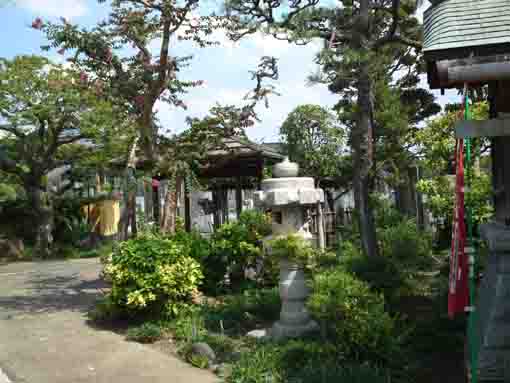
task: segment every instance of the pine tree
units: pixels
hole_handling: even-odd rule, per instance
[[[315,38],[323,39],[327,45],[320,58],[325,71],[325,78],[321,79],[329,83],[330,90],[341,95],[340,109],[345,105],[355,105],[351,110],[351,122],[350,139],[353,152],[353,185],[356,207],[359,212],[363,250],[369,257],[378,255],[374,218],[369,202],[370,193],[374,185],[374,175],[375,109],[374,88],[377,81],[386,76],[392,66],[406,65],[408,60],[418,55],[421,48],[420,38],[421,30],[418,20],[412,16],[416,11],[418,5],[416,0],[342,0],[339,6],[320,5],[318,0],[295,0],[290,2],[287,8],[278,1],[242,0],[229,0],[225,5],[238,24],[231,32],[232,38],[237,39],[261,29],[277,38],[287,40],[300,44],[305,44]]]

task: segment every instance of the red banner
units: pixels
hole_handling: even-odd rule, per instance
[[[464,208],[464,183],[463,140],[461,139],[456,141],[456,148],[455,152],[456,158],[456,176],[455,201],[453,221],[452,240],[450,258],[449,292],[448,297],[448,314],[450,318],[461,312],[469,305],[468,264],[467,256],[464,249],[467,243],[466,236],[466,230]]]

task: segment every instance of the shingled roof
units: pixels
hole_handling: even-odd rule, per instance
[[[436,2],[424,12],[424,41],[423,50],[427,59],[441,60],[468,57],[472,52],[477,56],[491,54],[508,53],[510,48],[510,0],[447,0]]]

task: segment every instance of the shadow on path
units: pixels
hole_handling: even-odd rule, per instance
[[[18,295],[12,291],[7,294],[0,293],[0,312],[33,314],[38,313],[50,313],[60,311],[70,311],[87,312],[96,301],[104,295],[103,289],[107,287],[106,283],[96,275],[94,279],[88,280],[81,279],[79,272],[74,275],[66,276],[51,276],[51,277],[34,274],[29,275],[20,288],[15,290],[20,291]]]

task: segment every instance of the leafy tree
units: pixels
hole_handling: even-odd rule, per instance
[[[156,102],[162,101],[187,110],[187,105],[179,97],[191,87],[202,85],[203,81],[180,81],[177,76],[179,71],[189,63],[191,57],[177,57],[170,54],[170,44],[172,39],[192,41],[203,47],[215,44],[207,38],[223,22],[221,18],[210,16],[195,17],[192,13],[198,9],[199,0],[187,0],[178,3],[172,0],[112,0],[109,18],[101,22],[91,29],[80,28],[64,19],[59,23],[49,23],[37,18],[32,25],[33,29],[42,29],[51,43],[44,49],[58,48],[58,53],[65,54],[68,50],[74,55],[70,59],[82,72],[82,77],[92,78],[97,91],[106,94],[129,111],[135,118],[139,134],[133,138],[132,147],[126,152],[125,193],[125,207],[120,222],[120,232],[126,236],[130,225],[134,234],[136,230],[136,205],[135,201],[136,179],[135,173],[137,146],[144,148],[145,161],[150,167],[154,165],[156,158],[154,144],[158,135],[154,109]],[[101,4],[106,0],[98,0]]]
[[[418,131],[415,138],[418,150],[418,154],[426,173],[426,178],[418,182],[418,190],[427,196],[426,204],[435,218],[443,222],[444,236],[447,241],[451,232],[451,226],[455,194],[454,190],[455,180],[455,136],[454,127],[456,122],[463,118],[461,109],[450,106],[449,111],[445,111],[442,115],[428,122],[426,126]],[[477,224],[488,219],[492,213],[492,208],[490,203],[491,183],[487,169],[480,169],[480,164],[489,158],[483,155],[489,150],[489,143],[487,139],[473,139],[473,157],[475,161],[475,170],[472,175],[472,184],[470,189],[466,194],[466,203],[471,205],[473,209],[473,218]],[[488,102],[479,102],[472,105],[471,114],[473,120],[486,120],[488,116]],[[481,158],[481,162],[477,163],[477,158]]]
[[[305,175],[317,177],[319,180],[334,176],[338,170],[337,160],[343,153],[344,133],[342,129],[332,113],[318,105],[301,105],[292,111],[282,125],[280,129],[280,134],[285,145],[290,158],[299,164],[301,172]]]
[[[318,105],[308,105],[300,105],[290,113],[280,128],[280,135],[291,160],[298,163],[302,175],[314,177],[320,186],[325,189],[331,209],[333,209],[333,197],[326,187],[333,183],[338,188],[347,186],[339,180],[345,175],[347,154],[345,148],[345,133],[333,113]]]
[[[43,48],[59,48],[58,52],[64,54],[69,50],[73,55],[69,60],[81,69],[83,77],[91,77],[98,92],[106,93],[117,102],[121,103],[135,115],[141,138],[140,143],[148,160],[154,162],[154,142],[157,135],[157,125],[154,120],[154,106],[157,101],[163,101],[182,108],[188,108],[180,97],[188,88],[202,85],[203,81],[182,81],[177,78],[178,72],[187,65],[191,57],[177,57],[170,54],[170,41],[176,37],[180,40],[190,40],[203,47],[215,44],[207,38],[222,23],[221,18],[210,16],[194,16],[193,12],[197,10],[199,0],[187,0],[178,4],[172,0],[112,0],[111,11],[108,19],[99,23],[90,30],[73,25],[63,18],[61,23],[44,22],[40,19],[33,23],[33,28],[40,29],[45,33],[51,44]],[[106,0],[97,0],[102,3]]]
[[[0,59],[0,115],[5,122],[0,128],[4,135],[0,140],[0,170],[8,174],[24,188],[34,216],[34,224],[36,235],[36,247],[41,255],[48,255],[51,244],[52,215],[51,200],[47,187],[47,176],[50,171],[68,162],[70,152],[66,151],[71,144],[79,143],[90,146],[104,131],[116,125],[114,121],[114,109],[107,101],[97,96],[80,75],[75,71],[52,64],[45,58],[34,56],[18,56],[12,60]],[[117,112],[118,116],[122,119],[122,115]]]
[[[369,194],[374,182],[374,86],[377,81],[387,75],[393,66],[413,67],[416,61],[414,58],[420,49],[420,27],[417,19],[411,15],[417,10],[417,2],[413,0],[387,0],[383,1],[363,0],[342,0],[339,7],[319,6],[319,0],[292,1],[287,8],[279,2],[263,2],[256,0],[228,0],[227,7],[239,24],[230,34],[235,38],[240,38],[249,33],[262,29],[278,38],[304,44],[314,38],[322,38],[328,44],[319,57],[325,73],[322,80],[330,85],[330,90],[341,95],[343,103],[353,105],[351,118],[353,122],[350,137],[353,150],[353,182],[356,206],[359,212],[363,249],[370,256],[377,256],[377,246],[373,213],[369,205]],[[411,69],[407,77],[415,76],[415,69]]]

